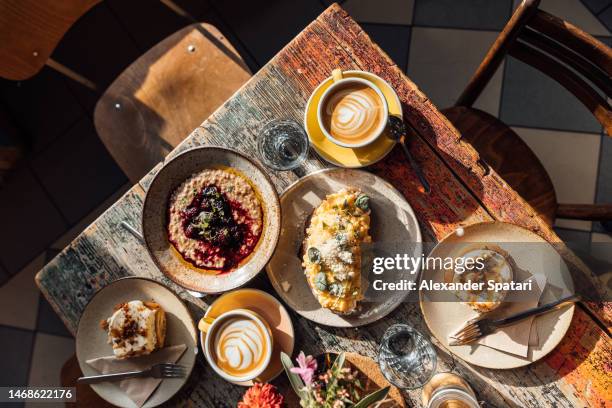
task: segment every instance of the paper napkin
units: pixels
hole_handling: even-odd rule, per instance
[[[535,317],[531,316],[513,325],[498,329],[497,331],[478,340],[476,343],[523,357],[528,357],[529,345],[538,345],[537,328],[534,322]],[[515,299],[507,302],[499,309],[491,313],[490,317],[495,319],[502,318],[519,313],[532,308],[537,307],[541,295],[546,285],[546,275],[536,274],[522,282],[533,280],[531,291],[521,294],[519,299]],[[536,333],[531,334],[532,330]]]
[[[109,356],[88,360],[85,362],[95,369],[101,374],[106,374],[142,370],[149,368],[153,365],[161,363],[176,363],[183,354],[187,347],[183,344],[163,348],[152,353],[152,354],[125,359],[118,359],[114,356]],[[140,408],[158,387],[163,379],[149,378],[137,378],[124,380],[117,383],[120,389],[125,392],[130,399]]]

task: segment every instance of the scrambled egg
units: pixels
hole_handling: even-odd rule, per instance
[[[314,211],[307,229],[304,245],[303,265],[308,283],[314,295],[322,306],[336,313],[345,314],[353,312],[357,306],[357,302],[363,298],[361,283],[361,244],[371,242],[373,238],[369,235],[370,219],[370,206],[369,197],[358,190],[353,188],[347,188],[328,196]]]

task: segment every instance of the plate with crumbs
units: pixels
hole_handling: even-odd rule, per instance
[[[187,381],[193,369],[198,349],[195,324],[185,304],[174,292],[162,284],[151,279],[135,277],[125,277],[117,280],[102,288],[94,295],[86,306],[79,321],[76,338],[76,356],[84,376],[99,375],[100,373],[86,362],[98,358],[116,355],[109,341],[108,325],[104,322],[116,313],[119,308],[129,302],[140,301],[147,305],[154,305],[164,311],[165,319],[165,336],[163,347],[167,347],[185,345],[186,349],[175,362],[186,367],[187,377],[164,379],[146,401],[143,407],[153,407],[164,403],[177,393]],[[119,388],[118,383],[106,382],[91,385],[92,389],[102,398],[112,404],[121,407],[136,407],[135,403]],[[155,360],[155,353],[160,351],[156,349],[147,355],[126,357],[126,359],[147,359],[142,361]]]
[[[387,281],[397,282],[415,280],[419,270],[389,268],[374,274],[373,260],[403,254],[413,257],[421,257],[422,241],[419,226],[413,210],[400,192],[382,178],[363,170],[338,168],[317,171],[302,178],[285,190],[280,199],[283,216],[278,247],[265,269],[274,288],[287,305],[303,317],[320,324],[336,327],[357,327],[372,323],[386,316],[401,304],[410,292],[406,290],[381,290],[380,283]]]

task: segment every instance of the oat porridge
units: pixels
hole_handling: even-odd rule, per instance
[[[255,191],[245,177],[232,170],[216,169],[209,169],[194,174],[180,185],[171,195],[168,214],[168,234],[169,240],[184,259],[197,267],[212,270],[222,273],[233,269],[254,250],[262,232],[263,216],[261,204]]]

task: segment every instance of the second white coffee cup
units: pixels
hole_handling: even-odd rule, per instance
[[[268,366],[272,357],[273,339],[271,330],[267,322],[255,312],[245,309],[235,309],[199,325],[200,331],[200,338],[206,359],[215,372],[223,378],[231,382],[241,382],[253,380],[262,374]]]

